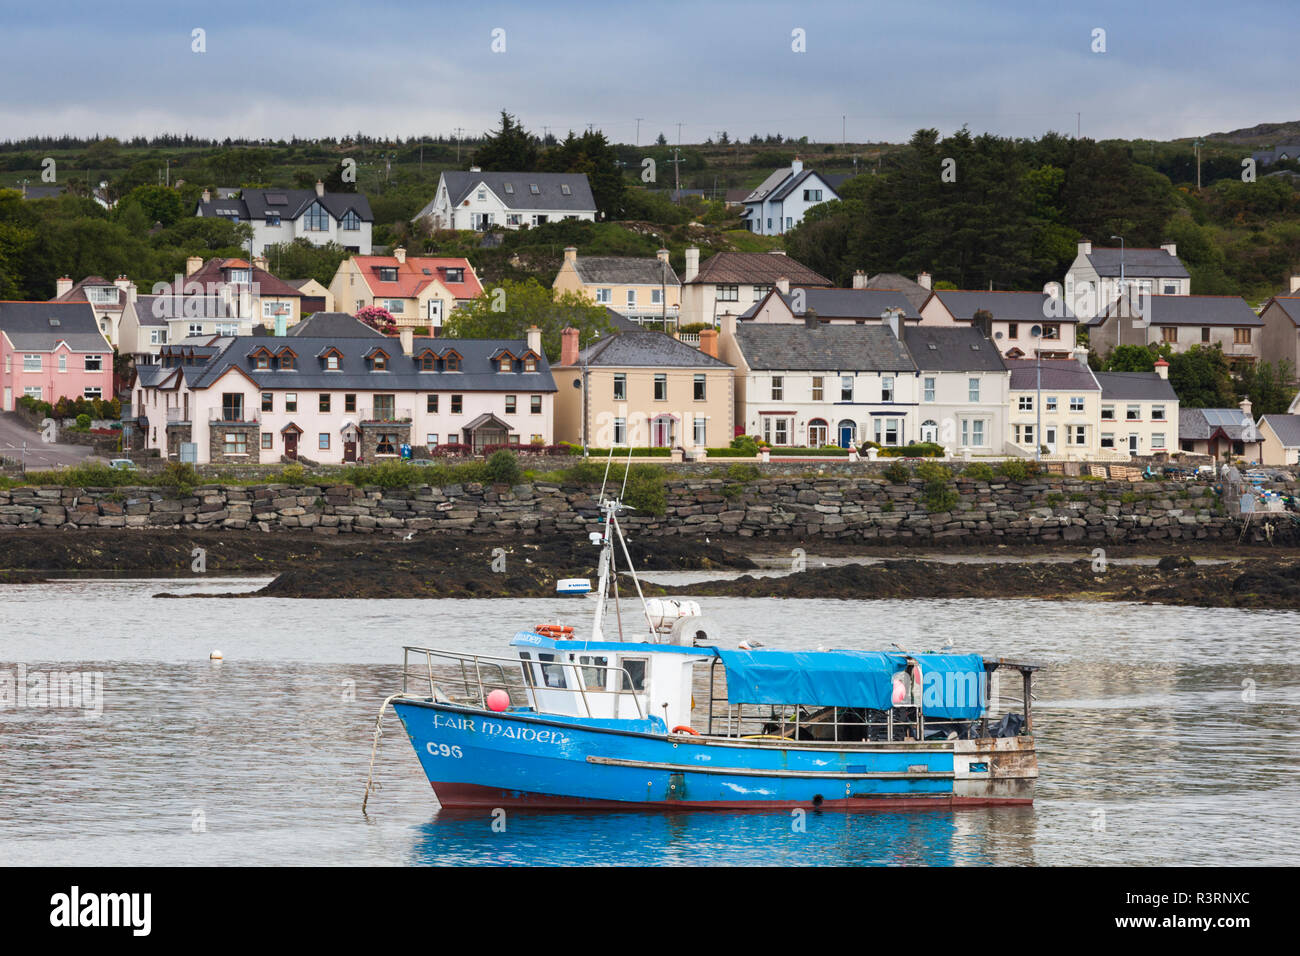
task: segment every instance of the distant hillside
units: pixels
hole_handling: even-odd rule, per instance
[[[1223,132],[1206,134],[1203,138],[1209,140],[1261,146],[1300,142],[1300,120],[1278,123],[1264,123],[1248,128],[1239,129],[1224,133]]]

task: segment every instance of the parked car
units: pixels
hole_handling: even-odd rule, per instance
[[[109,467],[114,469],[121,470],[132,471],[137,470],[136,464],[130,459],[118,458],[120,459],[112,459],[109,463]]]

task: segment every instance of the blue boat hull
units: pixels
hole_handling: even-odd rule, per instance
[[[496,713],[460,705],[406,699],[393,702],[441,805],[451,808],[528,806],[562,809],[761,809],[801,807],[852,810],[1031,804],[1037,771],[1032,738],[851,745],[814,745],[784,741],[759,741],[666,735],[662,720],[593,720],[516,711]]]

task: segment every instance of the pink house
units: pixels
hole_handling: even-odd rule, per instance
[[[112,399],[113,350],[103,335],[90,302],[24,302],[0,301],[0,409],[12,412],[18,399],[25,395],[52,403],[61,397]]]

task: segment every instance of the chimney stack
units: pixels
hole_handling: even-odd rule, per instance
[[[409,357],[413,356],[413,327],[407,327],[399,328],[399,339],[404,357]]]
[[[1080,239],[1077,244],[1077,254],[1080,256],[1090,255],[1092,250],[1092,245],[1090,241]]]
[[[926,272],[923,272],[917,275],[917,283],[928,291],[932,291],[932,278],[930,273]]]
[[[1161,358],[1155,362],[1155,373],[1163,380],[1167,380],[1169,364],[1165,359]]]
[[[317,180],[315,187],[315,192],[318,197],[323,197],[325,193],[324,183],[321,180]]]
[[[668,263],[669,261],[669,250],[662,248],[657,251],[656,256],[661,262]]]
[[[803,162],[796,156],[792,163],[792,174],[797,175],[803,171]]]
[[[1166,242],[1161,244],[1160,248],[1168,253],[1172,257],[1177,257],[1177,248],[1175,242]]]
[[[567,246],[564,250],[564,263],[572,263],[576,262],[577,254],[577,249],[573,246]]]
[[[1253,422],[1252,414],[1252,404],[1248,398],[1244,398],[1239,404],[1239,407],[1245,417]]]
[[[808,308],[804,314],[804,323],[806,329],[814,329],[819,327],[821,323],[814,309]]]
[[[683,278],[683,282],[691,282],[699,275],[700,255],[698,247],[690,247],[685,250],[685,274]]]
[[[65,275],[56,280],[56,299],[71,291],[74,284],[70,276]]]
[[[718,330],[711,328],[703,329],[699,334],[699,348],[701,352],[714,358],[718,358]]]
[[[191,276],[203,266],[203,259],[199,256],[189,256],[186,261],[186,277]]]
[[[1075,358],[1078,363],[1085,368],[1089,368],[1088,361],[1088,349],[1082,346],[1076,346],[1073,352]]]
[[[264,272],[267,271],[268,262],[265,255],[259,255],[252,257],[251,264],[253,268]]]
[[[205,204],[211,202],[211,194],[210,190],[205,188],[202,193],[202,200]]]
[[[1300,291],[1300,274],[1294,274],[1290,277],[1289,292],[1294,295],[1298,291]]]
[[[577,366],[579,359],[579,329],[569,327],[562,330],[561,336],[562,340],[561,348],[560,365],[567,367]]]
[[[532,325],[527,330],[526,336],[527,348],[540,356],[542,355],[542,334],[540,329],[536,326]]]
[[[864,270],[855,270],[852,282],[852,289],[866,289],[868,278]]]
[[[782,276],[776,280],[775,285],[778,291],[783,295],[788,295],[790,291],[790,285],[788,277]]]
[[[901,340],[901,333],[900,324],[901,312],[896,309],[886,309],[882,314],[882,320],[891,330],[895,338]]]
[[[737,316],[729,311],[720,316],[720,341],[729,341],[734,344],[737,325]]]
[[[278,337],[283,337],[287,336],[287,315],[281,312],[276,314],[274,321],[274,334]]]
[[[397,246],[393,250],[393,254],[398,264],[401,265],[405,263],[406,259],[406,251],[404,247]]]

